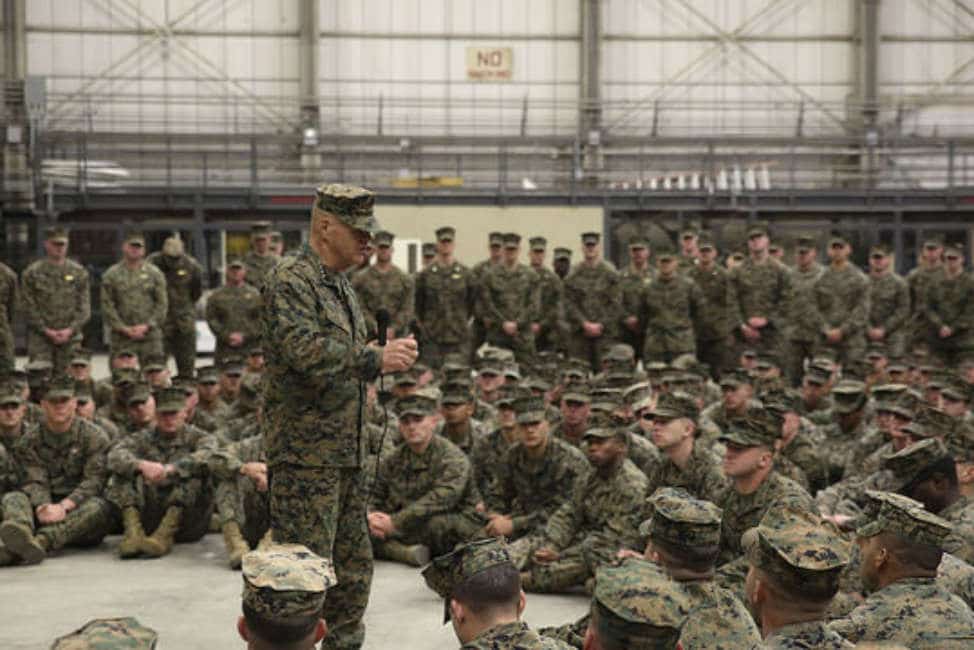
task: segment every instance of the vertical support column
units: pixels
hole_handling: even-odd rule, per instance
[[[879,112],[879,59],[880,37],[879,17],[881,0],[860,0],[859,33],[860,39],[859,76],[861,133],[865,150],[860,163],[860,169],[863,175],[864,186],[868,188],[875,186],[877,180],[876,176],[878,165],[876,150],[878,139],[877,125]]]
[[[27,72],[25,19],[26,11],[26,0],[2,0],[3,38],[3,107],[6,130],[2,135],[3,149],[3,188],[8,198],[6,207],[29,209],[34,208],[34,191],[30,165],[28,159],[29,123],[26,109],[24,84]]]
[[[579,97],[578,138],[583,151],[582,163],[583,169],[587,172],[601,168],[602,164],[601,146],[602,141],[601,72],[601,51],[602,39],[601,0],[579,0],[580,22],[579,61]]]
[[[306,182],[317,182],[318,171],[321,167],[321,156],[317,149],[319,142],[320,127],[319,88],[319,43],[320,37],[319,0],[299,0],[300,22],[299,64],[299,88],[302,136],[301,159],[302,176]]]

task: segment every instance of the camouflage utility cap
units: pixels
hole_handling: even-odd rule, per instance
[[[508,566],[515,569],[505,541],[492,538],[460,545],[452,552],[435,558],[423,569],[422,574],[428,587],[444,599],[444,623],[450,620],[449,600],[458,586],[478,574],[498,566]]]
[[[584,244],[598,244],[601,238],[601,233],[595,232],[587,232],[581,234],[581,239]]]
[[[156,410],[160,413],[171,413],[180,411],[184,409],[186,405],[186,394],[183,388],[174,386],[165,388],[159,391],[156,398],[157,403]]]
[[[422,257],[432,257],[436,255],[437,251],[436,244],[427,242],[422,244]]]
[[[681,418],[685,418],[696,421],[699,415],[699,410],[696,402],[692,395],[688,393],[680,391],[662,393],[658,399],[656,406],[652,412],[655,418],[671,420]]]
[[[870,502],[867,508],[867,515],[873,514],[872,520],[856,529],[856,535],[862,538],[872,537],[884,532],[894,533],[915,543],[941,548],[952,527],[950,523],[926,510],[922,504],[912,499],[895,493],[866,490]]]
[[[474,398],[472,388],[472,384],[469,379],[461,379],[453,378],[443,384],[443,395],[441,400],[443,405],[450,405],[467,404],[473,401]]]
[[[530,246],[532,251],[545,251],[547,244],[547,240],[543,237],[532,237],[529,241]]]
[[[765,515],[758,526],[745,532],[741,539],[745,554],[750,564],[774,578],[776,582],[787,590],[804,595],[813,600],[825,600],[832,597],[838,589],[840,574],[850,560],[851,548],[842,538],[824,525],[816,514],[787,507],[771,508]]]
[[[675,647],[680,631],[692,608],[693,604],[680,584],[672,580],[653,563],[639,559],[629,559],[617,566],[602,566],[596,574],[592,608],[596,615],[597,633],[601,636],[608,636],[613,645],[634,649],[667,648]]]
[[[379,231],[374,234],[373,239],[373,243],[377,246],[389,246],[393,245],[394,237],[393,233],[386,231]]]
[[[641,524],[639,531],[642,536],[678,547],[717,547],[720,542],[722,511],[719,507],[709,501],[697,499],[683,488],[663,487],[656,490],[648,500],[653,509],[651,517]]]
[[[743,447],[763,446],[773,448],[775,440],[779,437],[779,433],[771,418],[757,412],[749,412],[746,416],[733,419],[729,422],[728,430],[720,435],[719,440]]]
[[[403,397],[396,402],[396,410],[400,417],[408,415],[414,415],[422,417],[428,416],[434,414],[438,409],[441,396],[439,391],[435,389],[424,388],[410,395]]]
[[[45,229],[45,239],[52,242],[59,243],[68,243],[68,230],[62,226],[52,226]]]
[[[517,415],[517,422],[521,424],[530,424],[544,421],[546,416],[545,405],[543,398],[532,394],[517,398],[513,403],[513,408]]]
[[[379,229],[379,225],[374,215],[374,193],[364,188],[342,184],[331,184],[318,187],[316,191],[315,208],[335,215],[344,223],[352,228],[374,234]]]
[[[197,369],[197,383],[202,384],[214,384],[219,383],[219,379],[220,371],[216,366],[211,365],[207,366],[204,366]]]
[[[327,589],[337,583],[332,562],[316,555],[303,545],[287,544],[273,546],[267,550],[250,552],[243,556],[242,569],[244,583],[242,597],[244,603],[254,611],[270,620],[317,615],[322,611]]]
[[[137,619],[130,617],[111,619],[96,619],[89,622],[79,629],[54,641],[50,650],[153,650],[157,647],[158,635],[155,631],[140,624]]]
[[[553,256],[555,260],[570,260],[572,256],[572,251],[569,249],[561,247],[554,248]]]
[[[52,379],[49,384],[48,389],[44,396],[44,400],[52,400],[61,398],[65,398],[69,399],[75,397],[75,381],[73,377],[67,375],[63,375]]]
[[[948,456],[947,446],[937,438],[930,438],[911,445],[897,452],[885,455],[883,459],[883,467],[892,472],[895,482],[893,486],[897,491],[901,491],[919,479],[924,474],[925,470]]]
[[[146,382],[140,381],[133,384],[127,394],[126,404],[131,407],[148,401],[152,395],[151,386]]]
[[[13,382],[5,381],[0,385],[0,406],[7,405],[19,405],[23,404],[23,400],[21,391]]]

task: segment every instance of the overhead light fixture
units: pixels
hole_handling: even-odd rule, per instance
[[[316,147],[319,143],[319,137],[318,130],[313,127],[308,127],[303,130],[303,145],[307,147]]]

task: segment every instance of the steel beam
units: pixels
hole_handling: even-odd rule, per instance
[[[579,138],[581,142],[591,144],[597,147],[601,137],[602,124],[601,95],[601,37],[602,33],[601,0],[579,0],[580,20],[580,36],[581,42],[579,50]]]
[[[319,0],[300,0],[299,8],[300,14],[299,19],[301,27],[300,31],[299,60],[299,88],[301,119],[302,128],[311,128],[317,131],[320,127],[319,118],[319,41],[320,37],[319,24]]]
[[[22,81],[26,76],[26,52],[25,21],[26,5],[25,0],[3,0],[2,6],[3,18],[3,56],[4,78],[9,81]]]

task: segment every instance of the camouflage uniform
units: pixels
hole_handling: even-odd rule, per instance
[[[570,499],[551,515],[542,533],[534,537],[531,544],[525,544],[530,550],[549,547],[559,552],[559,560],[546,564],[533,564],[530,568],[530,588],[537,591],[560,591],[582,584],[594,573],[597,566],[611,559],[619,548],[629,545],[636,538],[640,514],[646,491],[646,477],[629,460],[624,460],[605,476],[593,470],[575,486]],[[614,434],[606,429],[591,429],[585,435],[609,436]]]
[[[575,265],[564,281],[564,302],[568,331],[566,346],[569,355],[587,362],[593,371],[601,371],[601,360],[618,337],[618,325],[620,318],[622,296],[618,272],[608,263],[601,260],[592,267],[584,262]],[[581,329],[584,320],[603,324],[603,335],[594,339],[586,337]]]
[[[458,587],[474,576],[489,570],[513,565],[506,546],[502,541],[490,539],[461,545],[450,553],[436,558],[422,572],[426,584],[444,600],[444,624],[450,620],[449,601]],[[549,638],[540,637],[523,622],[517,621],[493,626],[462,646],[462,650],[498,650],[512,648],[527,650],[560,650],[570,647]],[[469,603],[473,608],[481,603]]]
[[[458,543],[475,537],[483,526],[482,519],[475,513],[476,500],[470,462],[460,450],[445,438],[434,436],[424,452],[419,455],[403,443],[380,465],[380,482],[376,485],[372,500],[372,509],[389,514],[396,528],[392,538],[402,543],[427,545],[434,554],[441,554],[450,550]],[[374,539],[377,554],[381,553],[384,542]]]
[[[964,602],[938,585],[936,577],[904,577],[890,583],[869,595],[865,601],[845,617],[832,622],[829,628],[851,641],[886,641],[899,643],[916,650],[955,648],[969,648],[974,630],[974,615]],[[868,538],[886,531],[900,535],[913,543],[940,547],[950,529],[947,522],[923,510],[919,503],[892,494],[871,492],[869,498],[880,503],[875,518],[857,530],[858,538]]]
[[[747,532],[743,541],[749,564],[772,579],[779,589],[796,596],[804,596],[812,600],[826,600],[834,597],[839,588],[841,572],[849,563],[849,546],[821,524],[816,514],[785,509],[771,512],[763,518],[759,526]],[[824,650],[837,650],[853,646],[832,630],[828,630],[824,619],[810,620],[783,625],[770,630],[763,647],[781,649],[814,648]]]
[[[424,363],[436,369],[440,367],[446,354],[457,353],[465,357],[469,354],[470,334],[468,323],[472,314],[476,292],[476,283],[469,270],[457,261],[447,266],[436,260],[429,268],[423,270],[416,278],[415,301],[415,313],[421,328],[420,354]]]
[[[910,336],[909,325],[910,294],[908,285],[902,277],[892,272],[887,272],[881,275],[870,275],[869,301],[870,309],[867,320],[867,326],[873,328],[880,327],[885,330],[884,342],[888,356],[894,358],[902,357],[906,352]]]
[[[107,457],[108,467],[112,475],[105,495],[121,510],[134,507],[139,511],[142,524],[147,530],[155,530],[169,508],[178,507],[184,510],[174,540],[181,543],[198,541],[207,531],[214,505],[214,490],[210,469],[213,454],[218,450],[218,442],[214,436],[188,424],[173,437],[164,436],[154,427],[141,430],[126,436],[111,449]],[[163,483],[154,485],[146,483],[136,466],[141,459],[175,466],[177,472]]]
[[[696,355],[696,338],[694,330],[694,323],[697,317],[705,312],[702,294],[698,286],[685,275],[675,273],[669,279],[661,274],[644,289],[642,307],[640,311],[641,321],[645,326],[643,356],[644,361],[660,361],[668,363],[685,354]]]
[[[514,352],[517,361],[522,367],[531,367],[535,360],[534,336],[529,325],[537,320],[539,311],[538,295],[539,283],[538,275],[528,266],[519,263],[511,269],[501,264],[486,270],[481,279],[482,320],[484,324],[488,343]],[[503,331],[502,326],[505,321],[517,322],[518,332],[513,338]]]
[[[846,363],[862,359],[865,354],[865,329],[869,312],[869,282],[865,274],[849,262],[840,270],[829,265],[814,286],[817,313],[813,316],[819,329],[819,349],[834,351],[838,363]],[[824,330],[836,328],[842,331],[842,339],[837,343],[831,343],[825,338]]]
[[[483,423],[478,420],[471,418],[469,421],[469,428],[465,433],[457,435],[446,430],[445,426],[445,422],[439,422],[436,427],[434,433],[445,438],[454,444],[469,457],[480,442],[488,437],[491,433],[489,428]]]
[[[18,299],[17,274],[5,264],[0,263],[0,372],[12,370],[15,364],[13,325]]]
[[[32,360],[44,359],[50,361],[58,373],[65,369],[83,338],[82,329],[89,320],[91,315],[89,273],[80,265],[70,259],[59,265],[42,258],[34,262],[23,271],[21,282],[21,299],[28,330],[28,354]],[[74,331],[72,338],[65,344],[55,346],[44,333],[45,328],[57,329],[70,328]]]
[[[352,282],[364,314],[370,339],[377,338],[376,316],[379,310],[386,309],[390,316],[390,326],[394,331],[394,335],[399,337],[408,335],[410,323],[413,319],[413,313],[415,300],[413,279],[395,265],[386,272],[381,272],[373,265],[356,275]]]
[[[560,351],[563,345],[564,336],[563,307],[563,287],[562,280],[550,269],[542,265],[536,267],[532,265],[532,269],[538,276],[539,309],[536,322],[540,325],[540,329],[535,338],[535,346],[538,351]],[[532,249],[536,249],[536,240],[542,238],[533,238],[531,241]],[[540,247],[544,249],[544,242]]]
[[[163,355],[162,330],[165,323],[168,307],[168,300],[165,276],[155,265],[142,262],[137,269],[130,269],[122,262],[118,262],[107,270],[101,278],[101,302],[103,318],[111,330],[110,344],[113,351],[120,346],[132,348],[139,357],[140,363],[145,364],[149,357]],[[142,340],[131,340],[121,332],[120,327],[147,323],[150,328]]]
[[[705,306],[701,312],[695,314],[694,327],[696,338],[697,357],[700,362],[708,364],[713,373],[720,373],[737,364],[732,360],[733,342],[731,336],[737,320],[736,308],[731,301],[730,274],[723,266],[716,264],[710,269],[705,269],[698,264],[689,269],[687,275],[700,288]]]
[[[260,343],[261,315],[263,304],[260,292],[252,286],[246,283],[240,286],[225,285],[212,292],[208,297],[206,303],[206,320],[216,339],[214,362],[219,365],[230,355],[248,354],[251,349]],[[235,331],[244,336],[242,345],[235,348],[230,346],[228,336]]]
[[[926,325],[926,341],[930,347],[931,356],[940,361],[949,368],[955,366],[962,357],[974,351],[974,276],[965,271],[956,277],[950,279],[945,273],[927,290],[925,307]],[[939,338],[939,329],[944,326],[949,326],[953,331],[950,337]]]
[[[513,524],[512,539],[541,532],[552,514],[565,503],[577,483],[585,479],[591,468],[585,456],[575,448],[562,440],[550,437],[550,432],[542,458],[530,458],[528,452],[520,443],[516,443],[509,449],[499,467],[496,480],[491,484],[485,497],[486,506],[489,512],[503,513],[511,517]],[[540,422],[544,418],[543,399],[531,396],[518,399],[514,404],[520,424]]]
[[[727,481],[722,472],[720,459],[702,442],[696,442],[685,467],[681,469],[668,457],[664,454],[657,472],[647,475],[649,479],[647,494],[652,495],[659,487],[674,487],[683,489],[696,498],[718,503],[723,497],[727,488]]]
[[[21,462],[24,481],[23,492],[9,492],[3,498],[4,523],[0,528],[0,538],[9,551],[31,562],[43,560],[43,553],[33,556],[28,537],[36,531],[36,539],[42,543],[44,552],[55,550],[69,544],[86,546],[97,545],[110,530],[112,521],[111,507],[101,496],[106,477],[105,453],[109,445],[107,434],[93,424],[77,416],[65,433],[52,433],[45,424],[25,433],[15,445],[15,457]],[[66,498],[75,502],[77,508],[68,513],[67,518],[57,524],[41,525],[35,522],[35,509],[41,505],[59,502]],[[63,388],[54,383],[50,393],[73,392],[73,388]]]
[[[242,466],[250,462],[266,462],[263,445],[263,439],[259,432],[257,434],[232,443],[215,453],[211,462],[212,468],[219,481],[215,491],[215,504],[222,524],[235,521],[239,526],[244,537],[251,546],[255,545],[269,529],[269,493],[259,491],[254,480],[239,473]]]
[[[367,500],[362,472],[367,450],[361,425],[365,418],[366,382],[376,379],[381,369],[380,351],[366,347],[366,326],[358,301],[345,275],[327,268],[307,244],[294,257],[286,257],[269,273],[265,283],[262,340],[266,356],[264,430],[270,484],[271,524],[276,542],[302,543],[335,565],[338,585],[326,599],[323,615],[331,629],[323,648],[360,648],[364,637],[362,618],[368,599],[372,573],[372,556],[366,520]],[[319,187],[314,210],[326,210],[353,227],[371,231],[378,229],[372,211],[374,195],[366,190],[344,186]]]
[[[132,650],[155,650],[159,635],[153,629],[143,626],[134,617],[110,619],[94,619],[70,634],[60,637],[54,641],[51,650],[75,650],[79,648],[93,649],[128,648]]]
[[[643,305],[643,292],[655,279],[655,269],[648,265],[645,269],[638,269],[631,265],[619,274],[619,280],[621,300],[621,322],[630,317],[641,318]],[[630,345],[641,356],[644,346],[644,329],[640,327],[641,323],[637,325],[638,332],[631,331],[623,322],[620,328],[621,335],[619,339]]]
[[[907,274],[906,279],[910,294],[910,319],[907,332],[911,347],[919,344],[926,345],[928,341],[928,324],[926,316],[926,305],[930,290],[944,278],[943,265],[929,266],[922,263]]]
[[[966,496],[961,496],[954,502],[936,514],[953,526],[952,537],[955,541],[955,546],[950,549],[953,554],[969,564],[974,563],[974,500]]]
[[[243,261],[247,269],[246,282],[259,290],[262,289],[270,272],[281,259],[276,255],[269,253],[262,256],[251,250],[246,253],[243,257]]]
[[[179,375],[187,376],[193,374],[196,357],[196,303],[202,295],[203,283],[203,271],[198,261],[186,253],[173,257],[161,251],[148,255],[147,262],[156,265],[166,278],[168,308],[163,329],[163,340],[166,351],[174,357]]]
[[[760,338],[755,342],[745,341],[746,345],[760,351],[778,352],[782,346],[784,331],[787,321],[786,308],[791,292],[791,278],[788,271],[771,258],[758,264],[748,257],[742,264],[734,268],[730,273],[731,305],[738,305],[739,313],[735,315],[735,330],[741,337],[740,325],[747,323],[748,319],[757,316],[764,317],[768,322],[766,326],[760,330]]]
[[[804,373],[804,361],[813,357],[821,333],[817,325],[817,320],[815,316],[816,302],[815,286],[824,273],[826,268],[817,262],[812,262],[806,270],[796,267],[792,268],[790,277],[791,285],[787,311],[788,319],[786,330],[789,343],[784,371],[792,384],[798,384]],[[814,246],[814,242],[799,240],[799,248]]]

